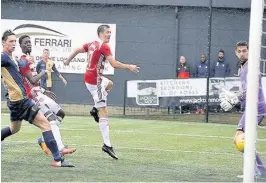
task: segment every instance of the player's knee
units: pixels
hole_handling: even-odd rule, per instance
[[[19,125],[13,124],[15,125],[11,125],[10,129],[12,134],[14,134],[20,131],[21,127],[21,125]]]
[[[56,115],[62,119],[64,119],[65,115],[65,113],[61,108]]]
[[[54,121],[49,121],[51,126],[54,125],[55,125],[59,126],[60,124],[61,123],[57,120],[52,120]]]
[[[57,121],[57,116],[50,110],[45,113],[44,114],[44,115],[49,122]]]
[[[98,109],[99,113],[99,117],[101,118],[108,117],[108,114],[107,107],[101,107]]]
[[[39,128],[42,129],[40,130],[44,132],[45,131],[50,131],[51,129],[50,123],[45,117],[40,121],[39,126]]]
[[[106,88],[106,90],[107,92],[111,90],[112,90],[113,86],[113,83],[110,79],[109,82]]]
[[[40,129],[42,132],[51,130],[51,127],[49,122],[46,118],[42,113],[38,113],[37,116],[36,116],[33,124],[39,128],[40,128]]]

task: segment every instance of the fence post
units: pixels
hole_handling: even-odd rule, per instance
[[[126,107],[127,93],[127,81],[129,80],[125,80],[124,87],[124,95],[123,108],[123,114],[125,117],[126,113]]]
[[[209,119],[209,86],[210,70],[211,62],[210,58],[211,46],[211,37],[212,21],[212,0],[209,0],[209,15],[208,32],[208,52],[207,50],[208,54],[208,70],[207,83],[206,96],[207,94],[206,99],[206,123],[208,123]]]

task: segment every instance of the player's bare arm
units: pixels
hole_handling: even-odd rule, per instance
[[[112,66],[113,67],[119,69],[127,69],[133,72],[138,73],[139,71],[139,67],[137,65],[129,64],[125,64],[118,61],[114,58],[112,57],[114,56],[110,55],[108,57],[107,55],[107,60],[109,61]]]
[[[60,73],[59,77],[65,85],[67,85],[67,81]]]
[[[35,76],[31,75],[33,74],[29,72],[30,73],[26,73],[26,78],[32,83],[30,84],[34,84],[37,83],[46,72],[47,71],[43,71],[39,73],[39,74]]]
[[[69,64],[74,57],[80,53],[84,53],[87,51],[82,47],[78,48],[76,48],[70,55],[64,63],[64,65],[69,65]]]

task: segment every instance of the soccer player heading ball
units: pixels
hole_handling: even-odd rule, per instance
[[[236,43],[235,53],[238,58],[239,58],[241,66],[241,70],[240,75],[242,87],[242,92],[240,93],[235,93],[225,90],[222,91],[219,96],[221,103],[220,105],[224,111],[230,111],[234,106],[240,102],[241,102],[241,104],[245,109],[246,101],[247,77],[248,68],[248,43],[243,41]],[[263,92],[261,79],[261,75],[260,74],[259,83],[258,104],[258,114],[256,123],[259,125],[262,121],[266,112],[266,107],[265,100]],[[243,141],[243,137],[245,130],[245,111],[238,124],[238,126],[235,135],[234,142],[239,150],[243,152],[243,145],[240,144],[244,144]],[[259,175],[261,174],[264,175],[266,174],[266,171],[261,159],[257,152],[256,155],[256,166],[257,164],[256,174]]]
[[[110,155],[113,159],[119,159],[114,152],[110,141],[109,132],[109,124],[107,106],[107,97],[108,93],[112,88],[113,82],[105,77],[102,76],[104,69],[105,64],[108,60],[114,68],[121,69],[127,69],[133,72],[138,73],[139,71],[139,67],[135,65],[129,64],[124,64],[116,60],[112,55],[110,48],[108,44],[110,40],[111,34],[111,30],[109,25],[100,25],[97,30],[98,38],[97,40],[85,44],[79,48],[75,49],[64,63],[65,65],[69,65],[70,61],[79,53],[87,53],[88,57],[88,62],[86,71],[84,75],[84,81],[87,88],[91,94],[93,98],[95,104],[93,108],[90,113],[94,118],[96,122],[99,122],[99,127],[102,134],[103,139],[104,143],[102,150]]]

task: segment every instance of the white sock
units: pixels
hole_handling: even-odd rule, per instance
[[[110,148],[111,146],[111,144],[109,134],[109,127],[108,118],[100,118],[99,121],[99,127],[102,134],[103,140],[105,145],[109,146]]]
[[[56,121],[52,121],[50,122],[51,126],[52,132],[57,143],[57,145],[60,152],[64,147],[62,140],[61,134],[59,128],[59,127]]]

